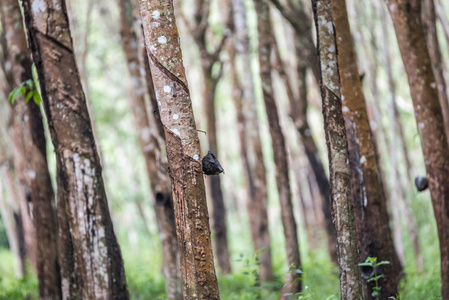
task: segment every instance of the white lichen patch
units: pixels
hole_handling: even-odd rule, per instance
[[[164,88],[163,88],[165,93],[170,93],[171,91],[172,90],[170,86],[166,85],[165,84]]]
[[[161,36],[159,37],[158,38],[158,43],[163,44],[167,43],[167,38],[165,36]]]
[[[342,111],[345,113],[350,112],[349,108],[347,106],[343,106]]]
[[[334,44],[332,44],[328,49],[329,52],[335,52],[335,48],[336,49]]]
[[[362,156],[360,159],[360,164],[364,164],[367,160],[365,156]]]
[[[419,122],[418,125],[418,126],[420,129],[424,129],[425,125],[423,122]]]
[[[45,0],[34,0],[36,1],[32,1],[31,8],[34,13],[38,13],[46,11],[46,5]]]
[[[36,174],[34,170],[28,170],[28,176],[30,179],[34,179],[36,178]]]
[[[160,17],[160,12],[157,10],[156,10],[152,12],[152,18],[156,20],[158,20]]]
[[[199,160],[199,156],[200,155],[196,154],[194,156],[193,154],[193,159],[197,161]]]
[[[179,115],[177,114],[173,114],[173,118],[172,116],[173,120],[178,120],[179,119]]]
[[[180,133],[178,129],[175,129],[171,130],[174,134],[180,137]]]

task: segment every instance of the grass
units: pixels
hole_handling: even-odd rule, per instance
[[[284,283],[283,279],[287,271],[281,222],[278,218],[270,219],[270,230],[272,238],[272,254],[275,279],[273,283],[257,286],[255,279],[255,272],[257,268],[251,243],[250,234],[240,218],[245,219],[244,215],[239,217],[235,214],[231,214],[229,225],[230,247],[233,273],[226,275],[218,274],[221,300],[251,300],[255,299],[272,300],[277,299]],[[162,275],[162,254],[156,226],[150,226],[149,232],[144,231],[140,218],[134,218],[132,226],[117,226],[116,230],[124,258],[127,281],[131,299],[158,299],[164,295],[164,279]],[[418,272],[415,265],[411,246],[407,235],[404,236],[406,253],[404,271],[405,275],[400,286],[400,299],[414,300],[429,299],[440,299],[440,269],[438,243],[435,222],[428,219],[431,212],[427,205],[427,211],[423,209],[418,211],[417,218],[419,222],[420,236],[424,260],[424,268],[423,272]],[[309,299],[326,300],[339,299],[339,291],[338,268],[331,264],[328,257],[326,248],[322,247],[312,251],[308,250],[304,230],[301,229],[301,251],[304,293],[301,299]],[[32,271],[23,279],[16,278],[14,274],[14,260],[11,252],[5,248],[0,248],[0,300],[31,299],[38,299],[37,292],[37,280]]]

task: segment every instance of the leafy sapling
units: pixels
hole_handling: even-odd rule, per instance
[[[8,97],[8,101],[14,104],[19,97],[24,96],[27,103],[32,99],[35,104],[40,106],[41,98],[39,92],[39,83],[37,77],[36,69],[33,63],[32,69],[32,73],[33,79],[29,79],[23,82],[17,87],[13,89],[10,93]]]
[[[367,258],[364,263],[360,263],[359,266],[363,268],[371,268],[373,272],[373,276],[369,276],[371,277],[367,279],[367,282],[375,282],[375,286],[373,288],[373,292],[371,293],[372,297],[374,297],[378,300],[380,299],[381,289],[382,289],[379,285],[379,280],[384,277],[384,274],[379,274],[379,267],[382,265],[386,265],[391,263],[388,261],[382,261],[378,263],[377,262],[377,257],[367,257]]]

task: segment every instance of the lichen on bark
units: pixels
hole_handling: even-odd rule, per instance
[[[183,282],[183,291],[184,299],[219,299],[218,286],[214,267],[211,243],[209,221],[201,163],[199,141],[196,128],[188,86],[183,65],[179,37],[175,21],[173,2],[169,1],[162,2],[158,0],[140,0],[140,11],[145,35],[145,39],[161,120],[165,130],[167,154],[172,184],[172,192],[174,204],[181,261],[181,271]]]
[[[321,90],[323,102],[323,110],[325,133],[329,156],[331,189],[331,198],[333,221],[337,232],[338,260],[340,268],[340,287],[342,299],[363,299],[363,291],[358,264],[359,260],[359,251],[353,211],[351,185],[351,172],[349,164],[348,146],[342,108],[339,72],[337,60],[337,46],[333,21],[331,0],[312,0],[317,36],[317,45],[319,52],[319,57],[321,77]]]

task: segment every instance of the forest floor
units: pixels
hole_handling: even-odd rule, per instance
[[[277,299],[283,284],[282,279],[286,274],[283,234],[272,234],[272,253],[275,278],[274,283],[258,285],[256,280],[257,276],[257,263],[254,252],[248,252],[252,248],[249,232],[241,227],[242,222],[235,218],[234,222],[230,222],[229,233],[232,255],[233,274],[218,276],[221,300],[230,300]],[[164,281],[161,270],[161,250],[159,244],[159,238],[155,229],[151,229],[149,234],[124,231],[117,226],[117,231],[125,263],[125,268],[131,299],[141,300],[164,299]],[[405,235],[405,246],[406,264],[404,269],[405,275],[401,283],[400,299],[414,300],[431,299],[440,299],[440,283],[438,242],[436,235],[435,224],[426,221],[425,215],[432,212],[423,212],[420,228],[421,243],[424,253],[424,271],[417,272],[411,247]],[[319,247],[312,251],[307,249],[306,240],[304,230],[300,230],[301,234],[301,247],[304,295],[302,299],[330,300],[339,298],[338,268],[331,263],[328,257],[326,247]],[[8,249],[0,249],[0,300],[31,299],[37,299],[37,278],[31,271],[25,279],[16,279],[14,275],[14,262],[12,254]],[[282,233],[281,221],[274,218],[270,228],[272,232]]]

